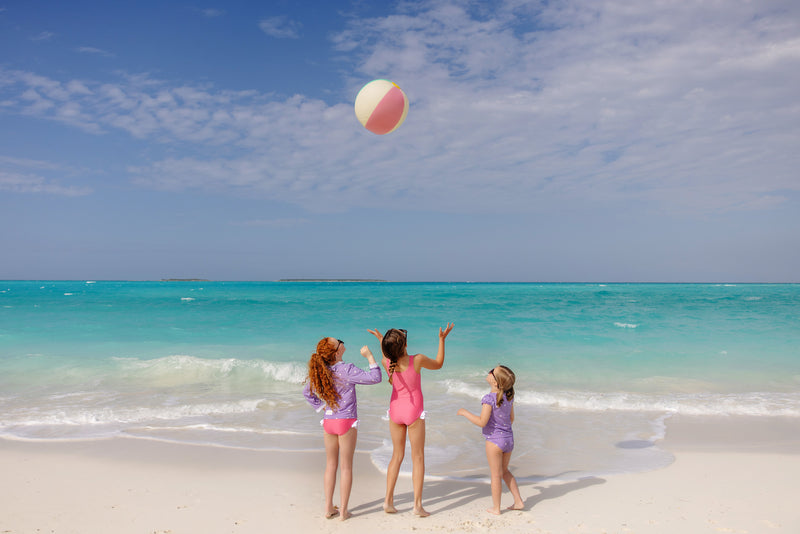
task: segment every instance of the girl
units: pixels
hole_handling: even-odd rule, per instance
[[[515,375],[507,366],[499,365],[488,372],[486,380],[491,387],[491,392],[482,398],[482,409],[480,417],[462,408],[457,413],[483,429],[482,432],[486,439],[486,453],[491,475],[491,487],[493,506],[488,512],[497,515],[501,513],[500,507],[502,484],[504,480],[514,499],[514,504],[507,509],[512,510],[520,510],[525,507],[520,495],[516,480],[508,468],[514,444],[513,439],[512,424],[514,420],[514,409],[513,404]]]
[[[322,423],[324,431],[324,440],[326,452],[326,468],[324,476],[325,510],[325,517],[329,519],[341,513],[341,520],[349,519],[348,503],[352,485],[352,466],[357,437],[357,402],[355,390],[355,384],[375,384],[380,382],[382,378],[380,369],[369,349],[365,345],[360,352],[369,361],[369,371],[365,371],[350,363],[343,362],[342,357],[345,351],[344,341],[333,338],[324,338],[317,344],[317,351],[311,355],[308,365],[308,378],[303,392],[306,399],[318,412],[327,407]],[[341,462],[340,495],[341,499],[341,508],[337,510],[333,503],[336,475],[339,462]]]
[[[400,329],[389,329],[384,336],[377,330],[368,330],[380,341],[384,358],[382,362],[388,374],[389,381],[393,386],[389,409],[390,431],[393,447],[393,453],[387,469],[387,487],[383,508],[386,513],[397,513],[393,503],[396,483],[404,456],[407,434],[411,445],[414,502],[413,513],[424,518],[430,515],[422,506],[422,492],[424,481],[425,412],[421,387],[421,369],[439,370],[443,365],[445,354],[445,339],[455,325],[448,323],[445,330],[439,329],[439,343],[436,360],[421,354],[409,355],[407,351],[407,331]]]

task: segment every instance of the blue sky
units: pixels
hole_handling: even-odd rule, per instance
[[[0,279],[150,279],[192,277],[226,280],[273,280],[283,278],[373,278],[395,280],[800,282],[800,3],[793,0],[642,2],[612,0],[349,2],[57,2],[0,2]],[[360,86],[375,78],[390,78],[404,89],[411,103],[406,123],[389,135],[377,136],[360,127],[351,106]]]

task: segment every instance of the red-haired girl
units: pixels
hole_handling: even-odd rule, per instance
[[[324,338],[317,344],[317,351],[311,355],[308,365],[308,378],[304,390],[305,399],[318,411],[325,409],[323,423],[326,454],[326,468],[324,476],[325,510],[325,518],[331,518],[341,513],[341,520],[349,519],[348,503],[352,485],[352,470],[354,453],[357,439],[357,428],[358,422],[355,386],[359,384],[375,384],[380,382],[382,377],[380,369],[369,349],[365,345],[360,352],[369,361],[369,370],[366,371],[350,363],[343,362],[342,357],[345,351],[344,342],[335,338]],[[341,506],[338,510],[333,504],[333,495],[335,487],[337,469],[341,463],[340,488]]]

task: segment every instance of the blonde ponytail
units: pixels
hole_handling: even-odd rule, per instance
[[[514,389],[515,379],[515,374],[511,369],[503,365],[498,365],[494,373],[493,374],[497,382],[497,386],[499,390],[497,394],[496,403],[498,407],[502,405],[505,399],[512,403],[515,393]]]

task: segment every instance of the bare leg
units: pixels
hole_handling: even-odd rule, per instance
[[[339,454],[339,445],[338,436],[326,433],[324,433],[324,440],[326,451],[326,467],[324,476],[325,518],[331,518],[337,515],[338,511],[333,504],[333,497],[338,466]]]
[[[408,426],[408,434],[411,447],[412,461],[412,478],[414,494],[414,513],[419,516],[426,517],[430,515],[422,506],[422,495],[424,483],[425,465],[424,455],[425,437],[425,421],[421,418]]]
[[[486,511],[492,514],[499,516],[501,512],[500,508],[503,476],[503,452],[497,445],[487,440],[485,443],[486,455],[490,470],[491,482],[491,488],[493,507]]]
[[[387,485],[384,505],[383,508],[386,513],[396,513],[397,511],[393,504],[394,492],[401,465],[404,458],[407,427],[390,421],[390,433],[393,445],[393,452],[392,457],[387,468]]]
[[[508,507],[509,510],[520,510],[524,509],[524,502],[521,497],[517,483],[515,478],[508,468],[511,456],[511,452],[503,453],[503,478],[514,499],[514,504]]]
[[[352,486],[353,474],[353,461],[357,438],[357,428],[352,428],[343,435],[338,437],[340,452],[340,464],[341,468],[340,477],[340,489],[341,507],[340,505],[341,520],[347,520],[351,515],[348,510],[348,504]]]

